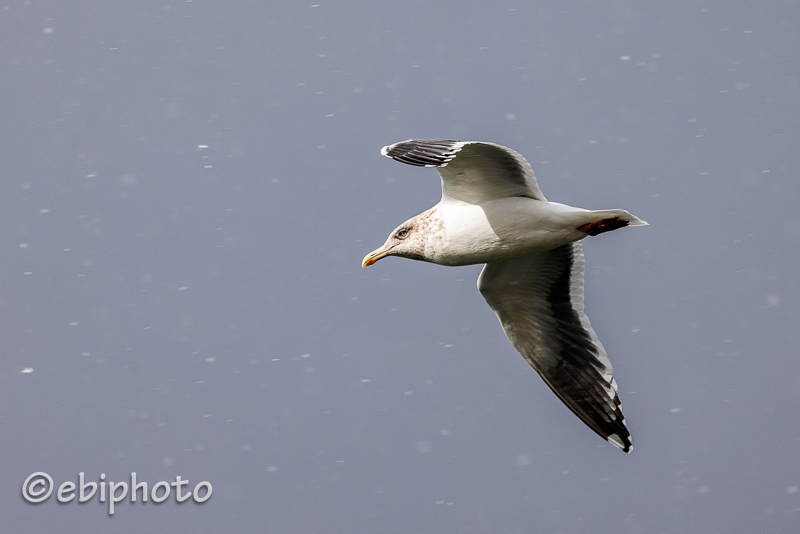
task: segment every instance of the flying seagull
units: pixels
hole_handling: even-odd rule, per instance
[[[639,226],[649,224],[621,209],[587,210],[547,201],[539,188],[530,164],[517,152],[494,143],[455,140],[411,139],[383,147],[381,154],[403,163],[424,167],[435,167],[441,177],[442,199],[437,205],[403,223],[392,232],[383,246],[365,256],[362,268],[388,256],[397,256],[449,266],[485,264],[478,280],[478,289],[497,316],[509,340],[565,405],[596,433],[621,450],[632,452],[631,436],[625,425],[610,362],[584,311],[584,258],[579,240],[627,226]]]

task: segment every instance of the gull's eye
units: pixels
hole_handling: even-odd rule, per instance
[[[401,239],[405,239],[410,231],[406,228],[403,228],[398,231],[395,235],[396,238]]]

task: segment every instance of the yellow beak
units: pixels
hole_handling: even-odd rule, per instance
[[[371,252],[364,257],[362,263],[362,268],[373,264],[390,254],[391,249],[384,246]]]

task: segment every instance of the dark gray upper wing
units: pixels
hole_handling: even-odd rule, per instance
[[[442,180],[443,198],[450,198],[471,203],[478,203],[494,199],[513,196],[524,196],[539,200],[546,200],[540,191],[530,164],[517,152],[496,144],[483,142],[427,139],[419,140],[413,139],[385,146],[381,151],[383,155],[411,165],[437,168]]]
[[[610,362],[584,311],[584,259],[580,243],[576,242],[546,252],[502,262],[493,262],[485,265],[478,282],[479,290],[498,317],[510,341],[562,401],[595,432],[626,453],[632,450],[631,437],[625,425]]]

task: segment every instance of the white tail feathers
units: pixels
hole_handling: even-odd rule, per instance
[[[613,209],[609,210],[594,210],[591,212],[609,218],[616,217],[627,222],[629,226],[642,226],[650,224],[625,210],[619,209]]]

